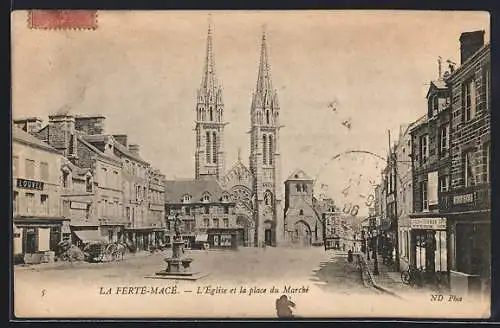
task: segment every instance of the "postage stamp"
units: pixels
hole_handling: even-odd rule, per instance
[[[97,28],[97,10],[31,10],[28,14],[28,26],[32,29],[72,29],[93,30]]]

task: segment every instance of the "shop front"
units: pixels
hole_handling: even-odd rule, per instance
[[[208,243],[210,248],[223,249],[238,249],[238,229],[208,229],[207,231],[208,239]]]
[[[411,264],[413,265],[423,273],[423,279],[430,284],[438,284],[441,286],[448,286],[448,275],[449,271],[448,264],[448,235],[446,229],[447,219],[443,217],[420,217],[410,219],[411,237],[410,243],[411,257]]]
[[[491,284],[491,272],[490,268],[491,258],[491,236],[490,211],[482,213],[479,212],[475,213],[453,215],[453,220],[450,224],[450,242],[452,254],[452,266],[450,272],[450,287],[453,292],[464,294],[489,292]]]
[[[16,263],[35,264],[45,262],[53,262],[55,253],[58,244],[62,239],[62,234],[63,226],[68,219],[56,217],[15,217],[13,228],[13,245],[14,259]]]

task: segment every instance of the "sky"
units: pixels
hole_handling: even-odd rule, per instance
[[[443,58],[443,71],[447,69],[446,59],[460,63],[460,33],[483,29],[489,42],[489,14],[485,12],[405,11],[260,11],[216,11],[210,13],[213,26],[213,42],[217,76],[224,93],[226,129],[225,140],[227,170],[235,162],[240,147],[243,162],[248,165],[251,97],[256,85],[262,30],[265,25],[273,84],[280,99],[282,176],[283,181],[298,167],[317,180],[316,191],[320,185],[328,185],[327,194],[337,199],[348,184],[361,189],[356,194],[368,195],[371,191],[370,182],[378,180],[384,162],[371,155],[349,155],[330,162],[335,155],[350,150],[364,150],[386,157],[388,146],[388,129],[394,142],[400,125],[414,121],[426,112],[425,96],[431,80],[438,77],[438,56]],[[194,177],[195,136],[194,131],[196,92],[200,85],[205,53],[209,12],[198,11],[99,11],[97,30],[91,31],[30,30],[27,25],[27,12],[19,11],[12,15],[12,117],[39,116],[46,122],[49,114],[68,107],[73,114],[103,114],[106,118],[106,133],[129,135],[129,143],[140,144],[142,157],[161,170],[169,179]],[[351,198],[354,203],[362,200]]]

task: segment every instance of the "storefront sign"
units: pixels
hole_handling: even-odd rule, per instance
[[[44,187],[44,183],[39,181],[30,180],[22,179],[18,178],[17,180],[17,184],[16,184],[18,188],[29,189],[43,191]]]
[[[76,202],[72,201],[71,204],[71,208],[74,209],[86,210],[87,208],[87,203],[80,202]]]
[[[472,193],[468,193],[470,194],[455,195],[453,198],[453,203],[454,205],[465,204],[473,203],[474,199],[474,194]]]
[[[410,225],[411,229],[430,230],[446,230],[446,218],[416,218],[410,220]]]

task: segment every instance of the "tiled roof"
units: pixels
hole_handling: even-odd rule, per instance
[[[200,202],[204,193],[209,192],[211,201],[219,201],[222,197],[224,191],[216,179],[196,180],[192,179],[190,180],[165,180],[165,203],[181,203],[183,199],[184,195],[191,195],[193,203]]]
[[[20,142],[40,148],[51,152],[59,153],[56,149],[52,147],[48,144],[40,140],[34,136],[15,126],[13,126],[12,129],[12,137],[13,141],[17,141]]]
[[[300,169],[296,169],[287,179],[288,180],[301,180],[310,181],[314,180],[314,179],[307,175],[304,171]]]
[[[118,142],[114,142],[114,148],[126,156],[131,158],[137,161],[147,164],[145,160],[129,151],[127,148]],[[104,142],[108,139],[106,138],[113,137],[110,135],[101,134],[91,135],[87,135],[83,134],[82,137],[84,140],[90,143],[97,142]]]

